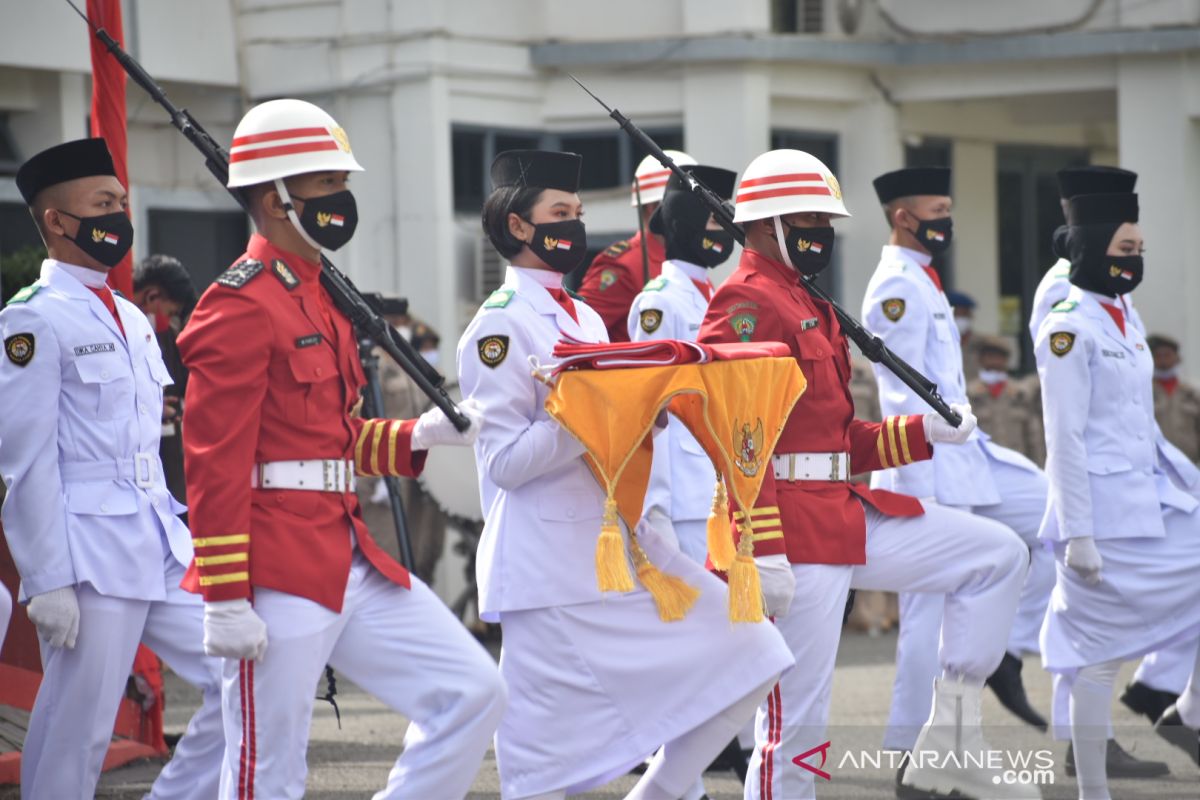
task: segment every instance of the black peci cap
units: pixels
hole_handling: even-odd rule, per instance
[[[512,150],[499,153],[492,163],[490,173],[494,189],[509,186],[544,188],[554,189],[573,193],[578,192],[582,157],[574,153],[534,150]]]
[[[950,196],[951,171],[947,167],[910,167],[886,173],[874,179],[873,184],[880,203],[886,204],[898,198],[921,195]]]
[[[1109,223],[1137,222],[1139,218],[1138,196],[1134,193],[1080,194],[1069,199],[1066,214],[1068,225],[1074,226]]]
[[[1126,193],[1133,192],[1138,173],[1116,167],[1097,165],[1065,168],[1056,172],[1060,197],[1065,200],[1077,195],[1091,194]]]
[[[88,138],[68,142],[52,147],[37,154],[21,165],[16,176],[17,185],[27,205],[32,206],[37,195],[46,188],[75,179],[94,176],[116,176],[114,163],[104,138]]]
[[[723,199],[728,200],[732,198],[737,180],[737,173],[726,169],[704,165],[681,165],[682,170],[692,175],[700,182]],[[672,172],[664,191],[664,203],[668,196],[676,192],[690,192],[690,186]],[[648,223],[649,230],[653,233],[662,235],[663,231],[661,218],[662,208],[661,204],[655,210]]]

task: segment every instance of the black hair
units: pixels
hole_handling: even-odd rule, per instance
[[[181,305],[185,309],[189,308],[196,302],[197,296],[195,287],[188,272],[179,260],[168,255],[156,254],[147,257],[137,264],[133,271],[133,285],[135,292],[152,285],[159,287],[170,300]]]
[[[541,197],[544,190],[542,187],[521,187],[512,185],[495,188],[484,202],[482,210],[482,226],[489,239],[498,252],[505,258],[511,258],[521,251],[525,244],[514,236],[510,230],[508,222],[508,214],[514,213],[527,221],[531,210]]]

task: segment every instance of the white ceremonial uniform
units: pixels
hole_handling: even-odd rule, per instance
[[[672,521],[682,552],[703,566],[707,558],[707,524],[716,482],[716,473],[708,456],[680,420],[671,415],[666,432],[655,439],[655,451],[644,514],[656,508]],[[712,290],[708,269],[682,261],[669,260],[663,263],[661,275],[647,284],[632,304],[628,322],[630,341],[671,339],[695,341],[708,307],[708,300],[693,281],[708,285],[710,297]]]
[[[1200,639],[1189,642],[1179,642],[1162,650],[1147,654],[1136,671],[1133,680],[1160,690],[1178,694],[1183,691],[1192,668]],[[1043,276],[1035,292],[1029,329],[1032,338],[1035,342],[1042,323],[1053,307],[1067,298],[1072,288],[1069,281],[1070,261],[1060,258]],[[1156,420],[1154,430],[1159,466],[1166,472],[1176,486],[1200,499],[1200,471],[1187,455],[1167,440]],[[1123,297],[1128,320],[1144,337],[1147,330],[1129,294]]]
[[[1006,649],[1015,656],[1037,651],[1037,637],[1054,580],[1053,555],[1036,538],[1045,505],[1046,481],[1036,464],[1018,452],[997,445],[980,429],[963,445],[938,444],[931,460],[873,473],[871,485],[964,509],[1009,526],[1031,549],[1031,564]],[[867,328],[881,337],[890,349],[934,382],[948,403],[967,403],[960,337],[947,296],[925,270],[931,260],[930,255],[890,245],[883,247],[881,260],[867,287],[862,313]],[[885,747],[910,750],[928,714],[933,695],[932,682],[938,670],[936,654],[942,616],[943,598],[935,593],[903,593],[900,599],[901,631],[897,647],[897,670]],[[890,371],[874,365],[883,415],[929,413],[925,404]]]
[[[549,388],[530,375],[530,356],[548,364],[554,344],[565,334],[589,343],[608,340],[602,318],[580,300],[574,302],[578,323],[546,290],[561,285],[561,276],[547,271],[508,267],[505,283],[481,308],[458,343],[458,369],[463,395],[479,402],[485,419],[475,449],[486,519],[476,563],[481,617],[502,623],[504,639],[500,668],[509,688],[509,705],[495,738],[503,799],[560,791],[579,792],[623,774],[662,745],[692,731],[794,663],[778,633],[769,625],[729,625],[725,585],[684,556],[669,535],[639,537],[643,547],[660,570],[683,577],[702,593],[684,621],[661,623],[650,594],[640,588],[627,594],[599,593],[595,571],[595,543],[601,527],[605,494],[582,458],[585,449],[550,417],[544,407]]]
[[[1152,358],[1141,330],[1129,323],[1123,332],[1102,305],[1107,299],[1073,286],[1066,300],[1056,305],[1043,321],[1034,345],[1043,392],[1050,495],[1040,536],[1053,544],[1058,562],[1056,584],[1041,635],[1043,662],[1048,670],[1057,674],[1054,714],[1056,727],[1065,725],[1070,685],[1078,668],[1139,656],[1198,636],[1200,626],[1200,501],[1175,484],[1159,460],[1152,394]],[[1103,561],[1098,585],[1088,585],[1063,561],[1067,539],[1092,536]],[[1194,677],[1179,706],[1189,725],[1200,725],[1200,690]]]
[[[173,758],[152,787],[151,798],[215,798],[224,746],[220,714],[220,661],[203,655],[201,601],[178,587],[193,552],[189,532],[175,514],[185,510],[166,490],[159,454],[163,386],[172,383],[145,315],[123,297],[114,298],[125,336],[104,304],[80,281],[96,274],[76,266],[47,259],[29,295],[0,312],[0,339],[24,336],[26,344],[0,359],[0,395],[5,401],[0,419],[0,472],[8,490],[2,513],[5,533],[21,578],[21,601],[63,587],[75,587],[80,612],[79,633],[74,649],[42,645],[43,679],[33,711],[22,757],[22,798],[92,798],[138,642],[148,645],[182,677],[203,691],[204,698]]]
[[[11,595],[5,586],[0,585],[0,653],[2,653],[5,639],[12,612],[12,599]]]

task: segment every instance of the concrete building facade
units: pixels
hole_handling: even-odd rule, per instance
[[[221,141],[227,142],[242,111],[257,101],[299,96],[325,106],[343,125],[366,172],[352,178],[362,218],[356,238],[333,259],[364,288],[409,297],[414,312],[443,332],[444,359],[481,298],[494,287],[503,266],[480,234],[478,211],[492,154],[509,147],[558,147],[584,153],[586,218],[591,244],[600,245],[634,230],[627,186],[639,154],[601,109],[568,78],[573,74],[667,145],[684,149],[700,160],[738,170],[771,146],[800,146],[827,160],[839,177],[853,218],[839,223],[835,293],[855,311],[887,231],[869,182],[876,174],[910,163],[943,163],[955,168],[955,245],[945,267],[947,282],[978,300],[977,329],[1011,335],[1029,351],[1023,326],[1033,288],[1049,262],[1049,232],[1061,222],[1052,172],[1068,163],[1108,163],[1138,170],[1148,274],[1136,300],[1151,328],[1176,335],[1189,353],[1200,353],[1200,318],[1184,311],[1200,304],[1200,275],[1189,267],[1200,233],[1189,217],[1200,209],[1200,0],[969,0],[606,0],[125,0],[127,48]],[[85,134],[90,88],[87,31],[64,2],[0,1],[0,119],[0,259],[20,237],[13,220],[14,164],[51,143]],[[170,247],[206,283],[238,253],[246,224],[187,143],[136,86],[129,87],[131,181],[138,257]]]

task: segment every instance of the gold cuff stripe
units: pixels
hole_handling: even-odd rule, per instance
[[[885,436],[884,431],[885,427],[885,423],[881,423],[881,425],[877,439],[878,458],[881,465],[885,468],[892,466],[888,463],[885,452],[884,441]]]
[[[898,466],[902,464],[899,450],[896,439],[896,417],[892,416],[885,419],[888,441],[888,451],[891,456],[894,465]]]
[[[238,544],[247,544],[251,541],[249,534],[237,534],[231,535],[213,537],[197,538],[193,540],[193,544],[194,548],[200,548],[224,546]]]
[[[373,429],[370,464],[372,472],[376,475],[382,475],[383,471],[379,465],[380,457],[380,447],[385,431],[385,424],[380,421],[376,421]]]
[[[389,423],[387,446],[387,473],[391,475],[398,475],[399,467],[397,462],[398,456],[398,436],[400,432],[402,423],[399,421],[393,421]]]
[[[201,556],[196,556],[195,561],[197,567],[215,566],[232,563],[248,561],[248,553],[243,552],[210,556],[205,557]]]
[[[905,464],[913,463],[913,458],[909,447],[908,438],[909,433],[908,424],[910,419],[909,415],[903,415],[899,422],[901,446]]]
[[[752,530],[766,528],[781,526],[781,519],[777,517],[750,521],[749,526]],[[747,526],[745,521],[738,521],[738,525],[739,529],[743,529]]]
[[[771,515],[778,516],[780,512],[779,506],[765,506],[752,508],[750,514],[751,518],[766,516]],[[734,512],[734,520],[744,519],[745,515],[743,511],[738,510]]]
[[[364,423],[356,443],[355,454],[355,460],[359,473],[364,475],[368,474],[364,460],[364,448],[367,437],[369,436],[373,426],[373,420],[369,420]]]
[[[199,580],[200,586],[209,586],[225,584],[244,581],[249,582],[249,572],[238,572],[233,573],[209,576],[201,576]]]
[[[753,542],[758,542],[784,538],[783,532],[779,531],[763,533],[754,533],[750,535]]]

